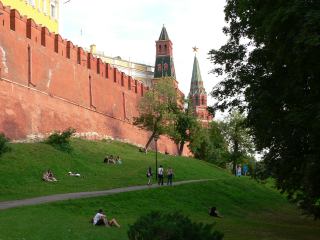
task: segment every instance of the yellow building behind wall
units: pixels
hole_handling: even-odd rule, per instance
[[[41,25],[47,27],[51,32],[58,33],[59,6],[59,0],[0,0],[4,6],[9,6],[13,9],[19,10],[19,13],[33,19],[36,23]]]

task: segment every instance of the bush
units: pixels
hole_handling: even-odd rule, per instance
[[[167,214],[163,214],[159,212],[152,212],[144,216],[141,216],[134,224],[130,226],[128,232],[128,236],[130,240],[210,240],[219,240],[223,239],[223,234],[219,232],[212,229],[213,225],[204,224],[200,223],[194,223],[187,217],[179,213]]]
[[[56,131],[49,136],[45,143],[49,144],[55,148],[59,150],[67,152],[71,152],[72,150],[72,148],[70,144],[70,137],[75,133],[75,129],[71,128],[69,128],[62,132]]]
[[[9,140],[5,135],[4,133],[0,133],[0,156],[4,153],[10,150],[10,147],[6,144],[10,141]]]

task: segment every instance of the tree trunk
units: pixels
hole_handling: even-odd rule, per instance
[[[145,151],[147,154],[147,150],[149,146],[155,135],[155,132],[153,132],[148,141],[145,147]]]
[[[236,174],[236,164],[238,156],[239,148],[239,144],[237,139],[234,139],[234,144],[233,159],[233,174],[237,175]]]
[[[179,149],[178,147],[178,152],[179,156],[181,156],[183,152],[185,142],[183,140],[180,144]]]

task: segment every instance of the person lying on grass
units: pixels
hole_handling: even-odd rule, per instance
[[[54,176],[51,170],[49,168],[47,171],[43,173],[42,180],[49,182],[54,182],[58,180],[54,177]]]
[[[98,213],[96,213],[96,214],[92,220],[93,224],[93,225],[98,226],[103,226],[107,227],[111,226],[115,226],[119,228],[120,228],[120,226],[114,218],[109,221],[108,222],[107,218],[102,209],[99,209]]]
[[[80,173],[76,173],[68,172],[68,175],[71,176],[80,177],[81,176]]]

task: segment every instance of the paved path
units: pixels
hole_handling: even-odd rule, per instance
[[[156,185],[158,184],[154,184],[150,186],[146,185],[126,187],[106,190],[101,191],[85,192],[81,192],[61,194],[52,195],[33,198],[27,199],[8,201],[0,202],[0,210],[18,207],[23,206],[35,205],[39,204],[52,202],[66,200],[84,198],[88,198],[93,197],[110,195],[120,193],[146,189],[164,187]],[[191,183],[209,181],[215,179],[203,179],[199,180],[190,180],[175,182],[174,185],[179,185]]]

